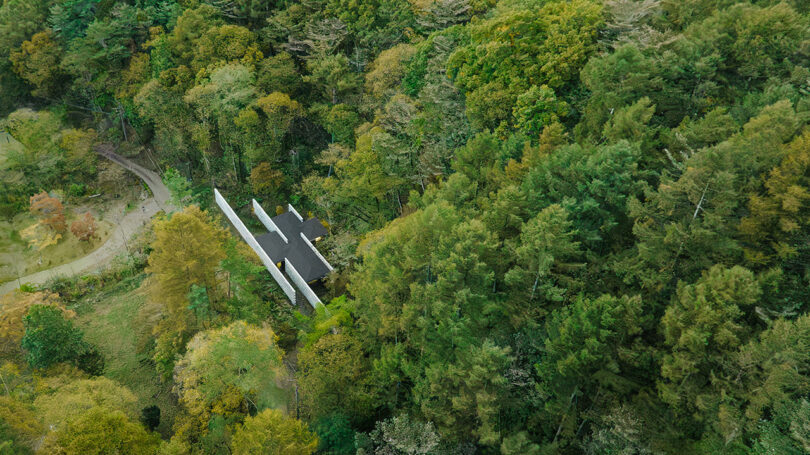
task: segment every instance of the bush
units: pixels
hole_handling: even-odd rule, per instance
[[[49,281],[42,288],[59,294],[65,303],[74,303],[92,292],[105,286],[134,280],[139,282],[138,278],[142,273],[146,265],[148,255],[145,253],[128,256],[126,262],[116,263],[98,273],[89,274],[78,277],[58,277]]]
[[[59,362],[68,362],[88,373],[94,375],[102,374],[104,367],[104,361],[102,356],[95,348],[84,341],[82,331],[73,326],[72,322],[65,318],[61,309],[50,305],[33,305],[23,319],[25,328],[25,333],[21,341],[22,348],[27,351],[27,359],[30,365],[35,368],[46,368]]]
[[[20,291],[26,293],[30,293],[37,292],[38,288],[35,284],[27,283],[23,283],[20,287]]]
[[[49,305],[34,305],[29,310],[27,315],[23,318],[25,329],[25,333],[21,341],[22,348],[28,352],[27,359],[30,365],[35,368],[46,368],[56,363],[75,360],[86,350],[82,332],[73,326],[72,322],[66,319],[60,309]]]
[[[87,191],[87,185],[83,184],[72,183],[68,189],[68,195],[74,197],[80,197],[86,195]]]

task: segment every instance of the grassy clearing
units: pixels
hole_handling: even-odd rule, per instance
[[[21,143],[15,140],[11,135],[6,132],[0,132],[0,170],[5,165],[6,157],[8,153],[22,150],[23,147]]]
[[[161,409],[161,422],[158,431],[165,437],[171,436],[171,429],[178,407],[171,390],[171,384],[161,382],[153,367],[145,356],[137,352],[137,313],[146,300],[146,293],[139,286],[145,275],[140,275],[123,281],[112,287],[103,289],[78,302],[75,309],[79,315],[76,321],[77,325],[84,331],[86,340],[97,346],[104,355],[106,363],[104,375],[128,387],[138,398],[140,408],[156,405]]]
[[[113,232],[113,225],[103,220],[97,220],[97,238],[87,242],[81,242],[68,230],[62,234],[62,239],[55,245],[47,247],[40,252],[33,248],[29,248],[27,242],[20,237],[20,231],[36,223],[36,219],[28,213],[20,213],[9,222],[0,220],[0,283],[16,279],[18,275],[23,276],[66,263],[88,254],[103,244]],[[68,227],[77,216],[72,213],[68,213],[67,222]]]
[[[0,284],[14,280],[19,276],[24,276],[71,262],[90,253],[105,243],[116,228],[117,224],[126,213],[138,205],[143,190],[141,185],[133,185],[117,189],[115,196],[99,190],[101,197],[61,197],[64,205],[67,229],[57,244],[47,247],[41,251],[29,247],[26,241],[20,237],[20,232],[38,221],[27,211],[15,214],[12,219],[0,219]],[[97,237],[88,242],[81,242],[73,236],[69,229],[70,223],[86,212],[90,212],[97,221]],[[23,146],[6,133],[0,131],[0,171],[5,170],[5,163],[9,154],[21,152]],[[3,173],[1,178],[24,179],[24,175],[18,171],[13,173]],[[91,187],[92,192],[98,190]]]

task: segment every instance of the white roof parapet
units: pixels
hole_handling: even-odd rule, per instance
[[[289,260],[285,259],[285,271],[290,278],[298,287],[301,292],[314,309],[319,305],[323,305],[322,301],[318,297],[297,271]]]
[[[302,217],[292,205],[288,203],[288,204],[287,208],[289,212],[291,212],[302,222],[304,221]]]
[[[249,231],[217,189],[214,189],[216,203],[246,242],[253,249],[267,269],[293,304],[296,302],[296,294],[294,289],[281,272],[258,243],[255,238]]]
[[[252,203],[254,212],[259,219],[267,229],[271,232],[277,232],[282,239],[285,243],[289,243],[288,239],[281,231],[255,199],[252,199]]]
[[[333,268],[317,249],[312,243],[304,234],[305,233],[301,232],[300,235],[303,240],[313,251],[329,270],[330,271],[334,270],[333,269]]]

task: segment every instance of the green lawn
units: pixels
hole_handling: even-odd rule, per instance
[[[137,340],[136,329],[138,309],[146,302],[145,292],[139,288],[143,275],[120,282],[111,288],[106,288],[85,298],[77,304],[76,309],[79,314],[77,324],[85,333],[86,340],[98,347],[105,357],[105,375],[128,387],[138,397],[140,408],[156,404],[161,410],[161,423],[158,431],[165,437],[171,436],[171,427],[178,408],[175,398],[171,392],[171,384],[161,382],[153,367],[144,356],[136,352]]]

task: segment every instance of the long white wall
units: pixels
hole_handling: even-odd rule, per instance
[[[316,309],[319,305],[323,305],[320,299],[303,279],[297,271],[289,261],[285,258],[285,271],[290,278],[296,285],[311,305]]]
[[[296,302],[296,294],[294,289],[281,272],[261,247],[256,240],[226,201],[216,189],[214,189],[216,203],[234,226],[246,242],[256,253],[267,269],[293,304]]]
[[[333,269],[333,268],[312,243],[307,238],[303,233],[300,233],[300,235],[303,240],[312,250],[319,258],[325,265],[328,269],[330,271],[334,270]]]
[[[274,231],[278,233],[284,241],[286,243],[290,242],[287,237],[286,237],[272,220],[266,213],[263,208],[259,205],[255,199],[252,199],[252,203],[254,212],[259,219],[269,231],[273,232]]]
[[[302,217],[297,211],[291,204],[288,204],[288,211],[293,213],[299,220],[299,221],[303,222],[304,221]]]

